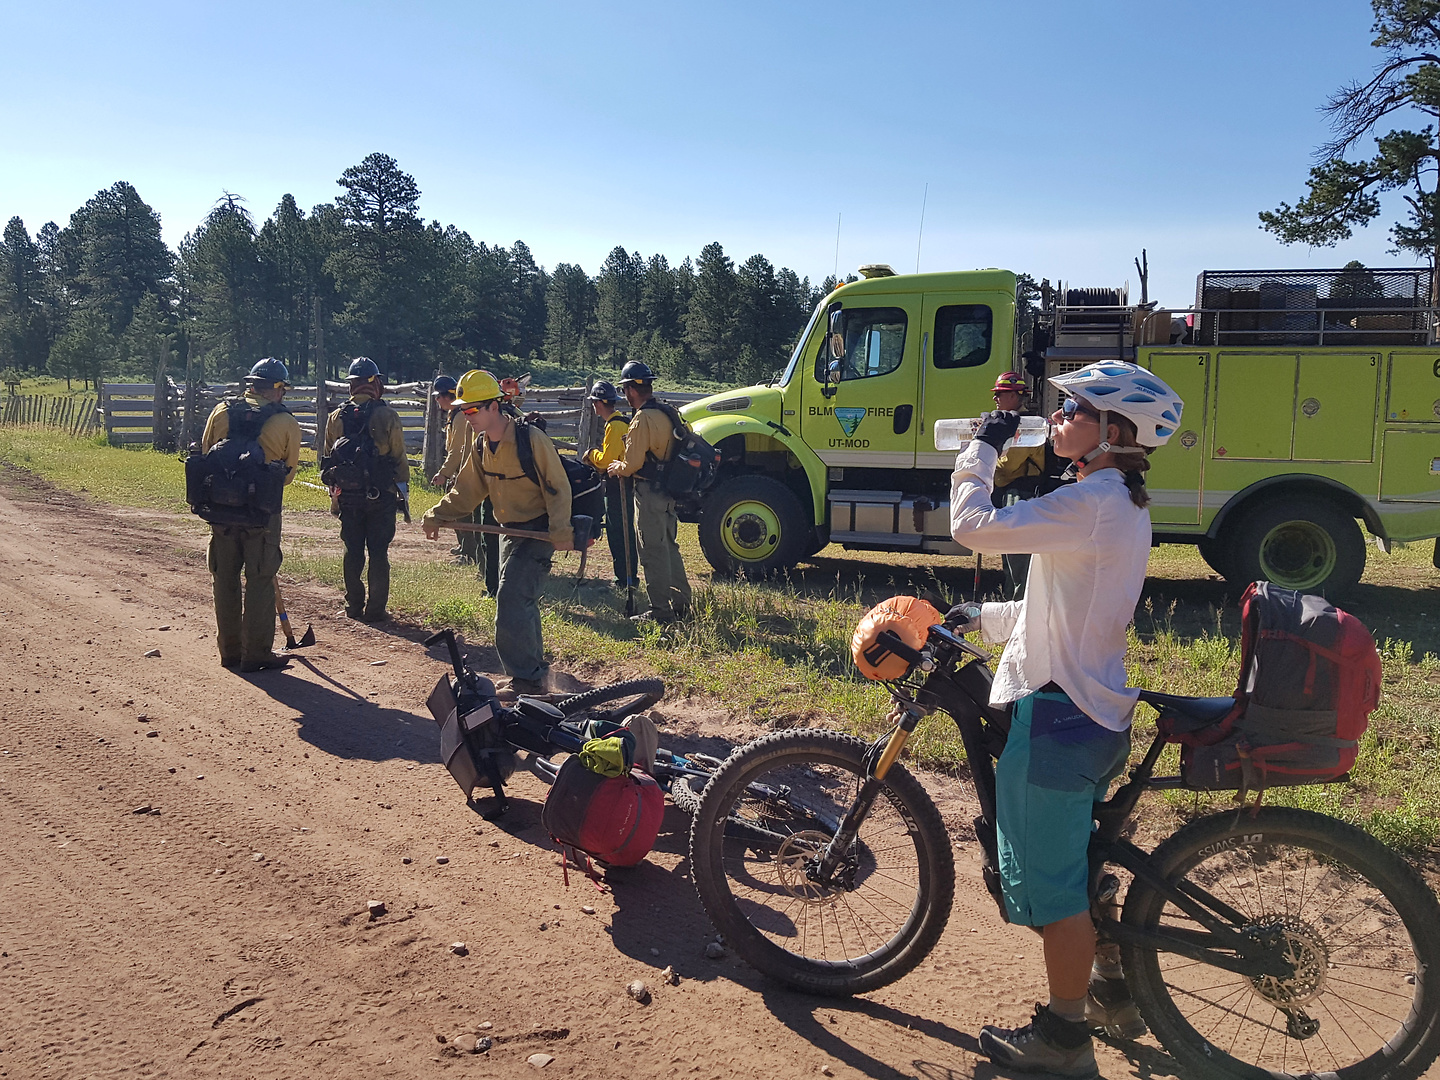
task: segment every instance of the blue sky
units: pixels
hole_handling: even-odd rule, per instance
[[[335,198],[337,175],[375,149],[391,154],[422,186],[421,212],[491,243],[525,239],[541,263],[577,262],[593,274],[613,245],[678,259],[717,239],[737,262],[756,251],[817,281],[835,267],[837,214],[841,273],[875,260],[913,271],[926,184],[921,270],[999,266],[1086,286],[1137,282],[1131,258],[1148,247],[1154,296],[1173,306],[1189,305],[1200,269],[1409,263],[1391,256],[1383,222],[1334,249],[1285,248],[1257,229],[1256,212],[1300,197],[1314,147],[1327,133],[1316,107],[1339,85],[1372,69],[1369,4],[1359,0],[1162,2],[858,3],[310,3],[0,2],[5,77],[0,82],[0,216],[21,215],[32,232],[49,219],[60,223],[98,189],[125,178],[161,213],[168,242],[176,243],[226,191],[239,193],[261,220],[288,191],[305,207]]]

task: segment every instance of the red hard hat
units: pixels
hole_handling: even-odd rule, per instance
[[[1005,372],[998,377],[991,393],[1002,391],[1013,391],[1024,395],[1029,390],[1023,377],[1015,372]]]

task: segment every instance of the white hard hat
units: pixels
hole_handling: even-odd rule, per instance
[[[1164,445],[1179,426],[1183,412],[1183,400],[1160,379],[1145,368],[1129,362],[1107,360],[1090,364],[1075,371],[1058,375],[1047,380],[1051,385],[1067,394],[1081,399],[1096,409],[1120,414],[1135,424],[1139,445],[1154,448]]]

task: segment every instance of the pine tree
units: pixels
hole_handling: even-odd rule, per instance
[[[120,335],[128,325],[136,306],[147,292],[164,292],[173,269],[174,258],[162,240],[159,216],[141,198],[133,186],[121,180],[97,194],[75,213],[60,239],[70,285],[79,301],[105,314],[111,335]]]
[[[1440,113],[1440,0],[1372,0],[1374,45],[1385,57],[1369,80],[1352,82],[1334,94],[1324,107],[1335,137],[1316,151],[1319,163],[1310,170],[1307,195],[1294,204],[1259,213],[1262,228],[1275,234],[1283,243],[1330,247],[1350,237],[1355,226],[1365,226],[1381,213],[1380,194],[1399,190],[1408,208],[1405,221],[1393,224],[1390,235],[1396,247],[1430,261],[1440,286],[1440,149],[1434,124],[1427,124],[1418,131],[1400,128],[1375,137],[1376,155],[1364,161],[1345,157],[1388,116],[1412,112],[1433,118]]]
[[[595,321],[595,285],[580,266],[560,262],[551,275],[547,292],[547,317],[545,337],[545,354],[547,359],[558,364],[587,366],[592,358]]]
[[[708,377],[722,382],[731,377],[737,353],[736,342],[736,278],[733,263],[725,254],[719,242],[709,244],[702,250],[694,277],[694,289],[689,301],[686,317],[686,336],[689,347],[701,372]]]
[[[0,367],[22,370],[39,370],[45,365],[49,345],[47,326],[41,298],[43,286],[39,249],[28,233],[21,218],[17,216],[9,221],[0,240]]]
[[[621,245],[612,250],[602,266],[596,282],[597,350],[614,367],[620,367],[629,360],[642,326],[642,297],[646,265],[638,251],[631,255]]]

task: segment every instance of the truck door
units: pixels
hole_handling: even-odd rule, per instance
[[[839,361],[839,378],[832,395],[828,396],[826,378],[831,359],[828,338],[822,336],[819,348],[811,358],[802,393],[801,437],[829,467],[914,468],[915,458],[914,409],[919,385],[919,296],[876,294],[843,305],[844,358]]]
[[[921,352],[923,361],[915,427],[916,467],[952,469],[955,451],[935,451],[933,425],[939,419],[977,416],[995,407],[991,391],[997,376],[1011,367],[1013,324],[1013,299],[1002,295],[926,293],[924,300]]]
[[[1140,361],[1177,392],[1185,406],[1181,425],[1165,446],[1151,457],[1151,469],[1146,475],[1147,488],[1152,498],[1150,509],[1151,519],[1154,524],[1199,524],[1201,519],[1201,495],[1204,478],[1205,440],[1209,407],[1208,392],[1209,356],[1205,354],[1183,354],[1151,353]]]

